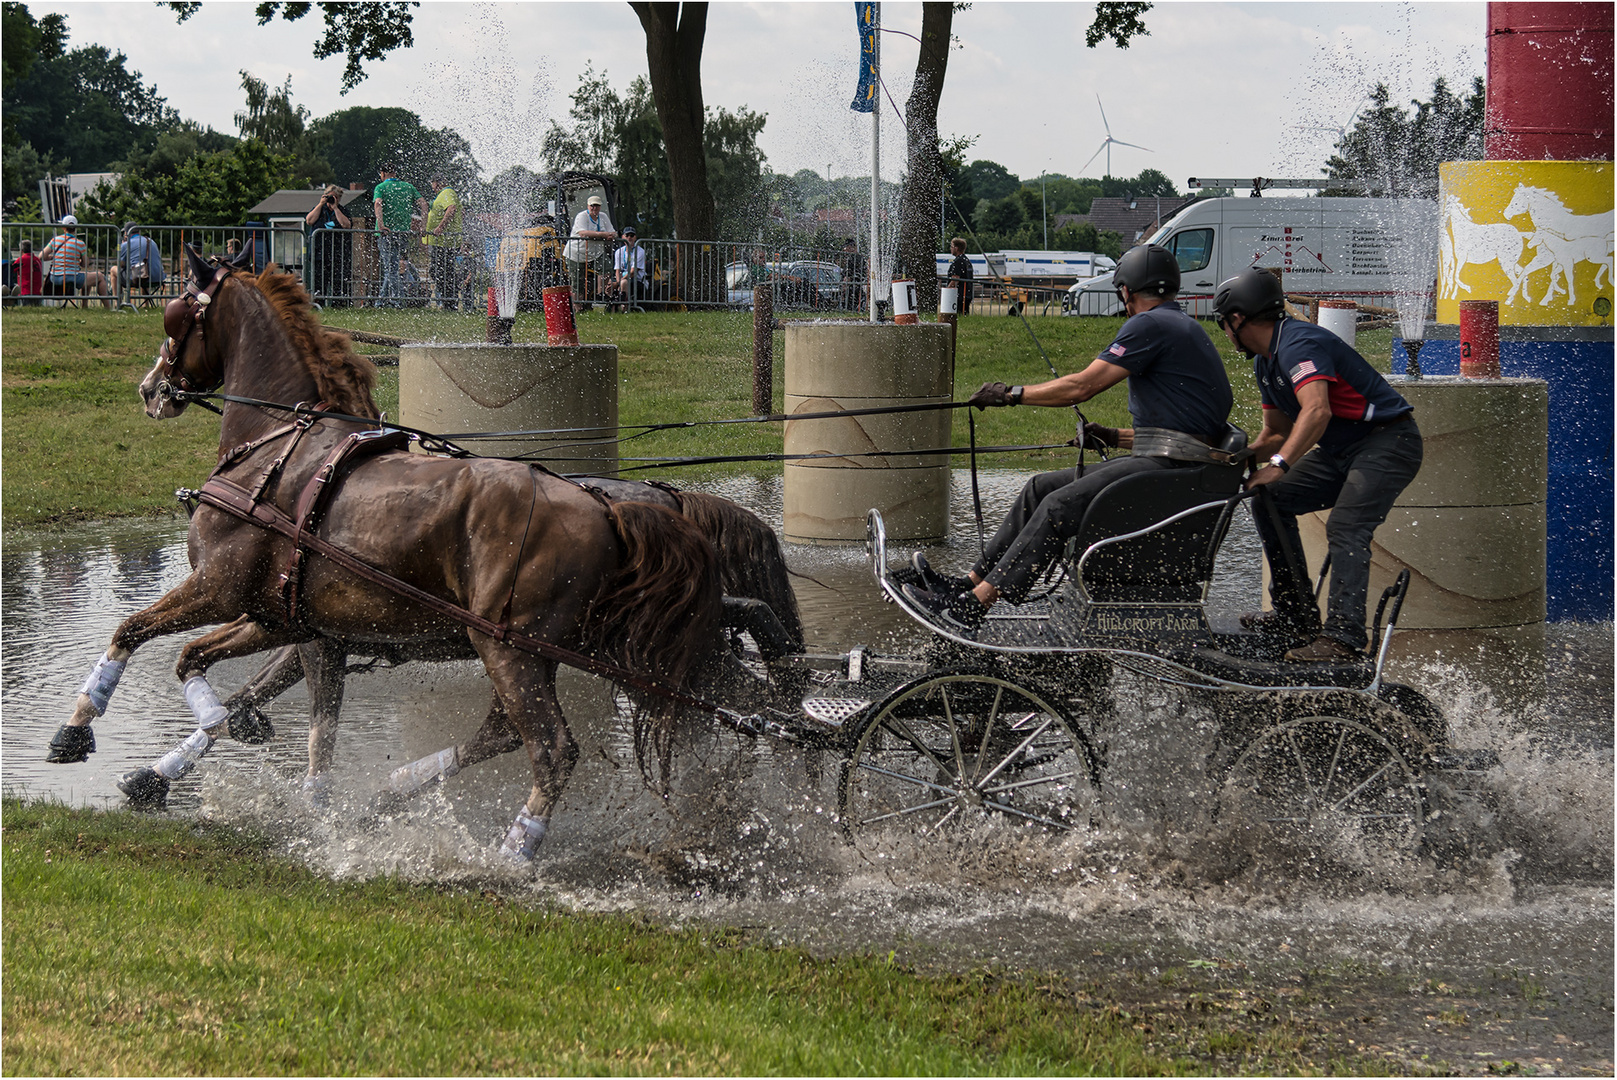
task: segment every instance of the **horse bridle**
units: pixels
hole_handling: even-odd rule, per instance
[[[201,336],[205,352],[206,346],[204,323],[207,311],[219,289],[231,272],[231,267],[223,264],[216,269],[211,280],[203,287],[194,279],[188,283],[185,292],[166,305],[163,318],[166,339],[157,358],[160,370],[157,393],[167,398],[213,390],[218,386],[194,387],[178,364],[184,348],[193,332]]]

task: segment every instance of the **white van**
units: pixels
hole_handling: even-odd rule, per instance
[[[1175,253],[1182,270],[1180,305],[1191,315],[1208,318],[1217,284],[1250,266],[1283,268],[1285,292],[1393,306],[1395,268],[1400,265],[1399,250],[1406,242],[1429,243],[1438,210],[1434,201],[1366,198],[1270,198],[1230,197],[1200,200],[1186,205],[1145,242],[1162,245]],[[1063,299],[1063,314],[1114,315],[1123,313],[1109,274],[1075,284]]]

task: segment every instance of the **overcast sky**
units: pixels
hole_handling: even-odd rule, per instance
[[[977,137],[967,159],[994,159],[1027,180],[1045,172],[1100,176],[1106,155],[1085,166],[1105,137],[1097,93],[1115,138],[1151,149],[1113,148],[1112,173],[1129,177],[1150,166],[1166,173],[1182,189],[1189,176],[1316,176],[1335,139],[1375,81],[1387,81],[1397,101],[1427,97],[1433,79],[1442,74],[1457,92],[1485,70],[1483,3],[1159,3],[1145,16],[1150,33],[1124,52],[1108,42],[1089,50],[1083,40],[1094,6],[1086,3],[977,3],[953,20],[958,46],[951,54],[939,120],[943,135]],[[165,9],[137,0],[126,3],[29,3],[35,18],[54,10],[68,15],[72,46],[95,42],[119,51],[184,116],[234,134],[233,113],[242,107],[240,68],[278,86],[290,74],[294,99],[317,117],[350,105],[407,106],[431,126],[451,125],[469,139],[480,164],[490,173],[514,162],[536,165],[541,134],[550,118],[563,118],[586,63],[624,87],[647,70],[643,33],[627,3],[423,3],[414,16],[415,46],[366,65],[370,77],[346,96],[339,94],[343,58],[313,60],[319,16],[256,27],[252,4],[211,0],[183,26]],[[775,171],[869,175],[869,118],[848,110],[857,79],[857,43],[852,2],[716,3],[710,11],[703,66],[703,93],[709,107],[748,107],[769,115],[760,144]],[[897,33],[883,34],[883,77],[893,101],[903,108],[919,45]],[[901,126],[891,104],[882,116],[883,176],[895,180],[902,168]],[[920,3],[885,3],[884,27],[918,33]]]

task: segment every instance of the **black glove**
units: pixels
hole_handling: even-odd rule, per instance
[[[1100,425],[1085,420],[1082,431],[1082,446],[1088,449],[1117,448],[1120,444],[1119,429]]]
[[[1002,382],[984,383],[985,384],[967,400],[969,404],[981,410],[990,407],[999,407],[1015,405],[1020,398],[1020,394],[1015,395],[1016,400],[1013,400],[1013,390],[1018,388],[1009,387]]]

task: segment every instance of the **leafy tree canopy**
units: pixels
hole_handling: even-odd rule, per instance
[[[378,166],[391,160],[399,169],[401,177],[425,191],[433,172],[443,170],[452,186],[463,193],[477,176],[477,166],[468,142],[452,129],[428,129],[413,111],[396,107],[375,108],[355,105],[314,121],[308,128],[308,135],[318,143],[338,183],[344,186],[356,182],[367,185],[376,182]]]
[[[1094,49],[1101,41],[1110,38],[1118,48],[1127,49],[1134,36],[1150,36],[1141,17],[1154,6],[1148,2],[1108,2],[1104,0],[1096,5],[1095,17],[1086,32],[1086,46]]]
[[[590,66],[573,92],[568,125],[553,122],[544,139],[542,155],[548,171],[579,170],[611,174],[618,184],[619,227],[632,222],[646,236],[673,236],[675,228],[671,178],[662,129],[647,79],[638,78],[629,84],[626,96],[620,96],[606,72],[596,73]],[[776,180],[756,142],[767,117],[743,106],[734,112],[708,107],[702,129],[709,184],[716,204],[721,238],[751,238],[764,222]],[[822,190],[825,182],[807,169],[799,174]]]
[[[358,2],[354,0],[314,3],[265,0],[254,8],[258,24],[265,25],[278,15],[285,21],[297,21],[318,7],[324,22],[324,35],[315,45],[314,54],[318,60],[342,53],[347,60],[341,84],[341,93],[347,93],[366,77],[362,61],[384,59],[388,51],[413,46],[413,9],[420,4],[403,0],[383,0],[379,2]],[[200,0],[170,0],[167,6],[176,13],[178,22],[183,23],[201,8]]]
[[[248,139],[226,150],[196,153],[182,160],[172,173],[125,172],[115,186],[103,184],[78,204],[77,212],[82,222],[120,224],[129,221],[161,224],[240,225],[246,209],[282,187],[291,159],[289,155],[275,155],[258,139]]]
[[[1430,101],[1411,100],[1412,111],[1392,103],[1389,88],[1381,82],[1370,93],[1370,107],[1359,115],[1353,128],[1338,139],[1336,152],[1321,170],[1333,184],[1323,194],[1436,197],[1438,185],[1438,165],[1445,161],[1481,159],[1484,151],[1483,128],[1486,89],[1480,76],[1473,80],[1468,96],[1454,96],[1443,77],[1435,80]]]
[[[4,4],[4,83],[0,90],[0,105],[4,112],[5,197],[9,199],[37,183],[44,173],[34,169],[48,161],[62,169],[80,172],[104,171],[138,147],[150,147],[161,130],[179,121],[155,88],[144,83],[139,73],[126,70],[127,57],[95,44],[69,50],[67,20],[61,15],[48,15],[36,23],[24,4]],[[33,158],[20,152],[23,145],[31,147]]]

